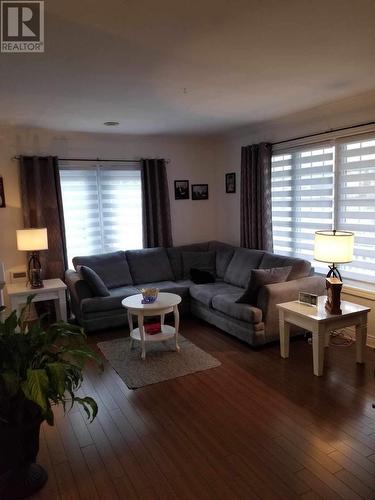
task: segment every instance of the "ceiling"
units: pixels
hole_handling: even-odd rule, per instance
[[[375,0],[184,0],[109,0],[103,2],[84,0],[46,0],[46,49],[44,54],[0,54],[0,122],[62,130],[147,134],[180,133],[221,133],[239,127],[272,119],[375,88]],[[109,120],[121,122],[117,128],[107,128],[102,123]]]

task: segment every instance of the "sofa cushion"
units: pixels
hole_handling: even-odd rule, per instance
[[[258,268],[264,254],[264,251],[242,248],[237,248],[228,266],[224,276],[224,281],[231,284],[244,288],[246,288],[250,277],[251,270]]]
[[[77,266],[81,266],[83,265],[91,268],[97,273],[109,289],[133,284],[133,282],[129,269],[124,250],[109,253],[89,256],[79,256],[73,258],[73,265],[77,271]]]
[[[172,270],[167,253],[165,248],[146,248],[148,249],[136,250],[130,250],[125,253],[128,261],[130,270],[134,284],[146,283],[151,283],[161,281],[172,281],[174,278]]]
[[[183,273],[182,252],[186,251],[187,252],[195,252],[193,251],[203,252],[208,251],[208,243],[195,243],[197,244],[186,245],[175,247],[171,247],[166,249],[172,269],[174,276],[175,280],[179,280],[184,278]]]
[[[292,269],[288,277],[287,281],[298,279],[304,277],[309,276],[311,269],[311,263],[303,259],[291,257],[284,256],[276,254],[265,252],[263,257],[260,263],[259,268],[264,268],[268,269],[274,267],[279,267],[292,266]]]
[[[260,323],[262,320],[262,311],[258,308],[248,304],[237,303],[236,301],[239,297],[238,293],[236,294],[223,294],[215,295],[212,300],[212,307],[216,310],[228,315],[238,320],[245,321],[251,323]]]
[[[110,293],[107,287],[103,281],[100,277],[94,270],[89,267],[85,266],[79,266],[79,272],[83,278],[88,284],[94,296],[101,297],[106,297],[110,295]]]
[[[237,297],[243,293],[243,289],[233,286],[224,282],[217,282],[212,284],[208,284],[194,285],[190,287],[190,294],[192,298],[206,305],[207,306],[211,306],[212,300],[215,295],[222,294],[237,294]]]
[[[216,255],[215,251],[207,251],[205,252],[182,252],[183,270],[183,277],[186,279],[190,278],[190,272],[192,268],[200,269],[215,274],[216,262]]]
[[[282,267],[267,269],[252,269],[250,279],[246,290],[245,291],[242,296],[237,299],[237,303],[243,303],[253,305],[257,305],[258,294],[261,287],[266,285],[285,282],[290,274],[292,267],[287,265],[286,267]]]
[[[231,245],[217,241],[210,241],[209,244],[209,250],[213,250],[216,251],[216,274],[218,278],[224,278],[225,273],[228,266],[234,254],[235,248]]]
[[[134,287],[118,287],[110,290],[110,296],[106,297],[95,297],[91,298],[83,299],[81,303],[81,309],[83,313],[94,312],[108,311],[110,310],[121,309],[122,307],[121,303],[123,299],[131,295],[138,294],[139,290]],[[124,314],[126,314],[126,311],[124,307]]]

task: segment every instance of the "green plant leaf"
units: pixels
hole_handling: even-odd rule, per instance
[[[84,345],[79,347],[61,347],[61,352],[69,355],[82,366],[86,360],[91,359],[95,361],[99,366],[102,366],[102,360],[99,355],[98,355],[90,349]]]
[[[21,309],[20,315],[17,323],[20,328],[21,332],[21,333],[25,333],[25,326],[26,328],[25,322],[25,318],[29,312],[30,310],[31,304],[33,300],[36,296],[36,294],[30,294],[27,298],[25,306]]]
[[[5,320],[0,319],[0,421],[12,423],[23,423],[28,417],[25,402],[25,398],[35,403],[41,409],[41,416],[52,426],[54,421],[52,405],[62,404],[65,412],[70,402],[73,406],[75,401],[82,405],[89,419],[95,418],[98,409],[94,400],[89,397],[76,397],[75,395],[80,388],[83,378],[82,370],[86,362],[102,365],[101,358],[94,352],[89,349],[86,343],[86,336],[81,328],[64,322],[58,322],[45,330],[39,320],[28,324],[19,318],[16,311],[12,311]],[[32,303],[34,296],[30,294],[23,312],[23,319]]]
[[[83,408],[87,415],[87,416],[91,423],[95,418],[96,417],[98,412],[98,408],[97,404],[94,399],[90,397],[86,397],[82,398],[75,396],[74,398],[74,402],[81,404]]]
[[[67,375],[66,369],[63,363],[57,362],[49,363],[45,365],[49,378],[51,384],[53,389],[58,395],[58,396],[63,397],[66,389],[66,385],[65,383]]]
[[[45,369],[27,369],[27,379],[21,385],[23,391],[26,397],[37,404],[41,409],[44,416],[47,412],[49,405],[47,396],[47,392],[49,388],[49,380]]]
[[[16,328],[18,323],[17,317],[17,313],[14,309],[11,313],[6,319],[3,323],[0,324],[0,334],[3,335],[9,335],[14,334],[14,332]]]

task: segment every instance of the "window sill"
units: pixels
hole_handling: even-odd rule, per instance
[[[343,293],[354,296],[360,297],[371,300],[375,301],[375,284],[362,282],[353,280],[345,280],[343,287]]]
[[[356,280],[344,278],[343,281],[343,293],[350,295],[367,299],[375,301],[375,284],[373,283],[364,282]],[[315,273],[319,275],[324,276],[324,274],[320,273]]]

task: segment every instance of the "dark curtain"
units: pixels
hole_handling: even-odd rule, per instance
[[[161,246],[168,247],[173,245],[172,238],[169,194],[165,161],[162,159],[144,159],[141,161],[142,181],[143,217],[143,243],[144,247],[156,247]]]
[[[24,223],[25,228],[46,227],[48,234],[48,250],[40,252],[40,257],[44,279],[56,278],[63,279],[65,270],[67,266],[66,243],[61,191],[57,157],[35,157],[20,156],[20,165],[21,191]]]
[[[272,233],[271,179],[271,155],[272,151],[271,144],[265,143],[258,144],[242,147],[241,152],[241,244],[242,247],[271,251],[273,250]]]

